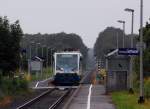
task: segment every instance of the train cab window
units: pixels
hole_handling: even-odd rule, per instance
[[[58,54],[57,57],[56,64],[57,62],[56,70],[63,71],[65,73],[76,73],[76,72],[78,69],[78,55],[72,54]]]

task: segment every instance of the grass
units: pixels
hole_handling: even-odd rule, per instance
[[[145,100],[147,101],[143,104],[138,104],[138,94],[136,93],[134,94],[130,94],[126,91],[123,91],[119,92],[113,92],[112,95],[112,99],[115,104],[117,108],[118,109],[150,109],[150,100]]]

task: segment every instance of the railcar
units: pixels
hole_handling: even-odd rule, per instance
[[[78,51],[69,51],[67,52],[58,52],[54,53],[54,79],[53,83],[57,86],[74,86],[78,85],[81,78],[82,67],[81,62],[82,54]]]

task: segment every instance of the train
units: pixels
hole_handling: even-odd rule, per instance
[[[54,53],[54,77],[53,84],[57,86],[75,86],[79,85],[80,79],[81,81],[82,73],[82,54],[78,51],[61,51],[63,52],[58,52]]]

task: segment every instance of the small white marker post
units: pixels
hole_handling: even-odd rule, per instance
[[[40,82],[37,82],[35,88],[37,88],[39,83]]]

